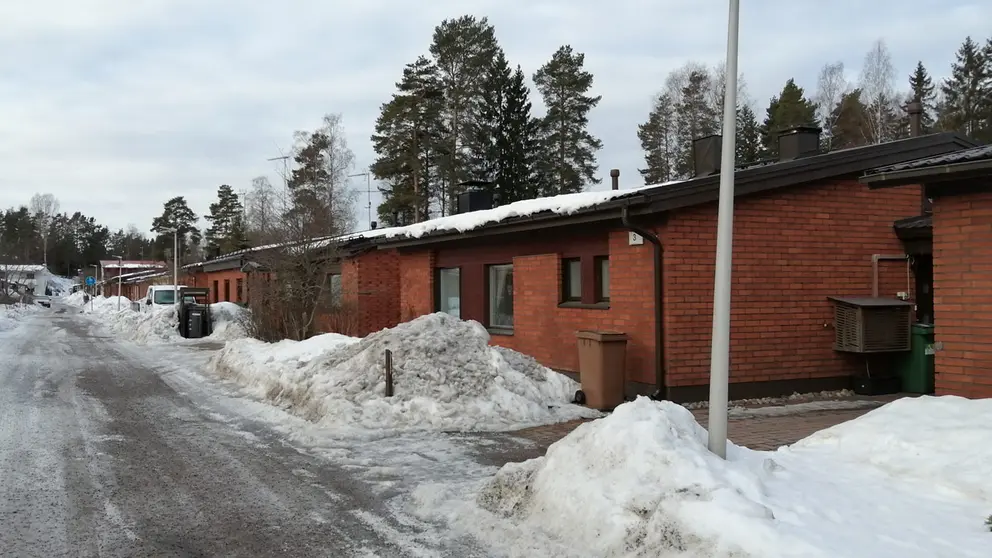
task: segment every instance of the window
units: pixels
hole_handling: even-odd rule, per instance
[[[595,258],[596,286],[596,302],[609,302],[610,298],[610,279],[609,258],[605,256]]]
[[[244,293],[243,288],[244,287],[243,282],[243,278],[236,278],[236,302],[242,302]]]
[[[488,301],[489,327],[499,329],[513,329],[513,268],[512,264],[503,264],[488,266]]]
[[[460,319],[460,268],[439,268],[437,271],[437,282],[435,306],[436,311],[443,312]]]
[[[230,301],[230,280],[225,278],[224,283],[224,301]]]
[[[26,280],[33,280],[35,279],[35,275],[34,272],[27,272],[25,275]]]
[[[175,290],[155,289],[153,296],[153,300],[154,304],[161,305],[167,305],[174,304],[175,300]]]
[[[328,292],[328,296],[331,303],[338,304],[341,302],[342,282],[341,274],[337,273],[333,273],[327,275],[327,283],[326,287]]]
[[[579,302],[582,298],[582,284],[581,280],[582,272],[581,260],[578,258],[571,259],[562,259],[562,300],[568,302]]]
[[[219,283],[216,279],[213,282],[213,301],[215,302],[219,302]]]

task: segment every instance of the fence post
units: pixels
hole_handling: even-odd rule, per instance
[[[392,351],[389,349],[385,349],[385,396],[390,398],[393,394],[393,374]]]

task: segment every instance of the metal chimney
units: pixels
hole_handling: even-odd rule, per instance
[[[718,174],[720,170],[722,151],[722,136],[717,134],[694,139],[692,144],[694,168],[694,177],[703,177]]]
[[[611,169],[610,174],[611,180],[612,190],[619,190],[619,177],[620,173],[619,169]]]
[[[909,116],[910,128],[910,137],[917,137],[922,135],[922,120],[923,108],[922,103],[916,100],[907,103],[906,110]]]
[[[778,140],[779,146],[779,161],[784,162],[819,154],[821,129],[817,127],[805,126],[797,126],[782,131],[779,136]]]

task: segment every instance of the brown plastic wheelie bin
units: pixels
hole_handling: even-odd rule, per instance
[[[610,411],[624,402],[625,366],[627,335],[619,332],[591,331],[577,331],[579,366],[579,372],[581,388],[575,395],[575,402],[595,409]]]

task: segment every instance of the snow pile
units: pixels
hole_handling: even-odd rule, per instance
[[[489,334],[479,323],[462,320],[437,312],[376,333],[360,340],[341,336],[320,336],[300,343],[285,341],[271,345],[248,339],[231,342],[210,363],[216,374],[232,379],[254,394],[309,420],[340,429],[498,431],[601,415],[596,411],[570,404],[577,383],[544,367],[532,359],[509,350],[488,345]],[[394,395],[385,398],[384,350],[392,350]]]
[[[83,313],[99,315],[103,323],[113,332],[129,340],[142,343],[183,341],[178,332],[174,306],[157,307],[136,311],[131,309],[132,301],[124,297],[92,297],[90,302],[84,302],[84,293],[77,292],[63,298],[61,302],[80,308]],[[207,339],[222,340],[240,339],[247,336],[241,323],[245,309],[233,303],[222,302],[210,305],[213,319],[213,332]],[[120,298],[120,305],[118,310],[118,298]],[[198,339],[191,339],[192,343]]]
[[[0,304],[0,332],[10,331],[16,328],[24,318],[25,316],[42,311],[42,307],[32,304]]]
[[[756,558],[795,557],[987,557],[991,534],[983,523],[992,510],[992,498],[989,494],[992,438],[989,401],[969,401],[948,397],[898,402],[774,452],[758,452],[728,444],[728,460],[721,460],[706,450],[706,431],[680,405],[641,398],[618,407],[610,417],[582,425],[550,447],[546,455],[526,462],[506,465],[474,492],[474,501],[445,493],[444,487],[423,485],[414,495],[420,514],[438,516],[514,555],[614,557],[674,556]]]
[[[794,451],[815,452],[881,469],[896,478],[912,478],[931,483],[939,490],[952,491],[964,496],[972,495],[992,502],[992,399],[972,400],[954,396],[924,396],[898,400],[866,414],[856,420],[840,424],[811,435],[791,446]]]

